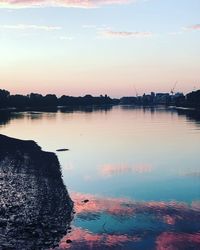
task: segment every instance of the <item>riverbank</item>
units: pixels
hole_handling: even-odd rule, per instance
[[[65,186],[63,182],[59,163],[55,154],[42,151],[40,147],[33,141],[24,141],[15,139],[0,135],[0,190],[1,195],[0,212],[0,243],[1,249],[24,249],[28,250],[46,249],[56,246],[61,238],[66,234],[72,217],[73,202],[70,198]]]
[[[200,90],[190,92],[185,95],[182,93],[159,93],[151,92],[151,94],[145,94],[145,93],[141,96],[126,96],[119,98],[112,98],[107,95],[94,96],[90,95],[80,96],[76,97],[63,95],[60,97],[58,97],[54,94],[48,94],[45,96],[37,93],[33,93],[26,95],[21,95],[19,94],[15,95],[11,95],[9,91],[0,89],[0,108],[18,108],[27,110],[28,109],[36,110],[39,109],[56,109],[59,107],[69,107],[92,106],[98,106],[123,105],[153,106],[160,105],[181,107],[185,107],[200,108]]]

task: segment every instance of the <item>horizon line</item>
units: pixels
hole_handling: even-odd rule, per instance
[[[120,99],[124,97],[142,97],[144,95],[151,95],[151,93],[158,94],[165,94],[174,95],[170,92],[166,92],[158,91],[160,92],[151,91],[147,93],[144,92],[142,95],[126,95],[119,97],[114,97],[104,93],[104,94],[97,95],[89,94],[89,93],[82,95],[76,95],[78,96],[64,94],[60,95],[58,95],[54,93],[48,93],[44,94],[37,92],[32,92],[25,94],[15,93],[15,94],[10,91],[6,89],[0,89],[1,92],[1,90],[8,91],[9,93],[9,95],[18,95],[27,96],[31,94],[35,94],[42,95],[44,97],[48,95],[54,95],[58,98],[61,98],[62,96],[75,97],[75,98],[88,96],[97,97],[106,97],[106,96],[112,99]],[[185,96],[190,93],[198,91],[200,91],[200,87],[199,89],[194,89],[191,91],[186,93],[179,91],[173,93],[175,94],[179,93],[184,95]]]

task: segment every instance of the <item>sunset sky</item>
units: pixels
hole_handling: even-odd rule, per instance
[[[140,95],[151,91],[160,92],[158,91],[169,92],[173,86],[175,81],[179,81],[175,91],[189,92],[200,87],[200,0],[194,0],[58,0],[0,0],[0,87],[8,90],[12,93],[26,94],[32,92],[39,92],[43,94],[54,93],[59,96],[63,94],[72,95],[84,95],[89,93],[93,95],[107,94],[113,97],[118,97],[130,95],[135,95],[135,87]]]

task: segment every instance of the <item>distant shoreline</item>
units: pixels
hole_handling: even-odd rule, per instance
[[[74,110],[97,109],[110,109],[115,106],[129,106],[141,108],[154,108],[161,107],[183,110],[187,110],[200,111],[200,107],[182,106],[178,106],[159,104],[148,105],[138,104],[122,104],[118,103],[120,104],[112,104],[108,105],[103,104],[99,105],[76,105],[56,106],[39,106],[25,107],[8,107],[0,108],[0,113],[1,111],[20,112],[38,112],[46,112],[50,111],[49,112],[55,111],[55,112],[64,110],[68,109],[70,110]]]
[[[157,93],[151,92],[151,94],[145,94],[142,96],[135,96],[123,97],[119,99],[111,98],[107,95],[102,95],[95,97],[91,95],[86,95],[82,97],[78,97],[68,96],[64,95],[59,98],[53,94],[49,94],[45,96],[36,93],[32,93],[28,95],[10,95],[10,92],[6,90],[0,90],[0,110],[5,109],[13,110],[20,109],[32,110],[43,109],[53,109],[72,107],[102,106],[108,107],[115,105],[123,105],[148,106],[156,106],[161,105],[169,107],[169,106],[200,109],[200,90],[194,91],[189,93],[185,95],[182,93],[168,94],[170,93]]]

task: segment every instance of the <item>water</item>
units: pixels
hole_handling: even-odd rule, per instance
[[[75,204],[76,213],[72,225],[72,232],[63,238],[58,249],[186,249],[200,249],[200,227],[199,223],[200,215],[200,156],[199,152],[200,144],[200,123],[198,117],[190,112],[159,108],[146,108],[122,107],[118,106],[108,109],[64,110],[56,112],[23,112],[14,114],[3,122],[1,122],[0,133],[17,138],[35,140],[45,151],[53,151],[57,154],[62,167],[64,181]],[[69,148],[67,152],[56,152],[58,148]],[[66,239],[71,239],[73,243],[67,244]],[[83,202],[86,198],[90,202]]]

